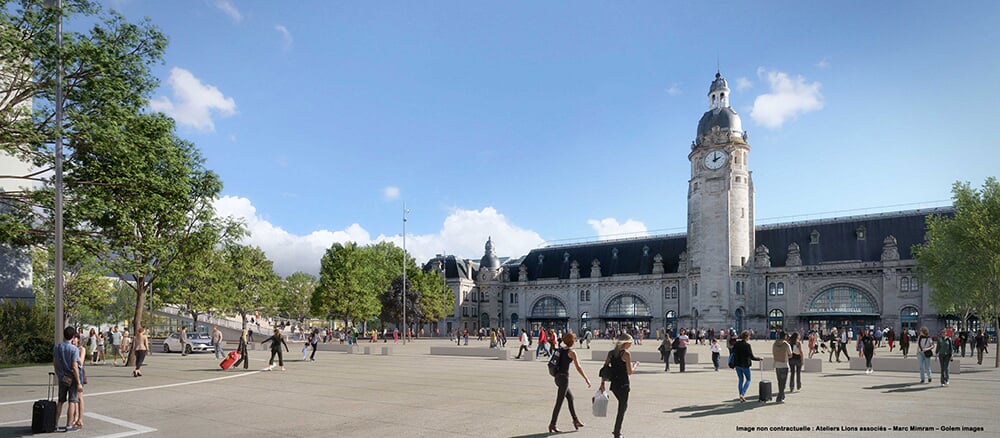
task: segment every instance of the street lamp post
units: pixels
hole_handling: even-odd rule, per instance
[[[54,239],[55,253],[54,268],[55,276],[54,305],[54,342],[58,345],[63,339],[64,313],[63,292],[64,294],[63,229],[63,136],[62,130],[63,108],[63,93],[62,89],[63,71],[61,51],[62,45],[62,0],[48,0],[45,5],[56,8],[57,17],[56,32],[57,60],[55,100],[55,124],[56,138],[54,146],[55,186],[54,213]]]
[[[406,229],[407,215],[409,211],[405,206],[405,201],[403,207],[403,233],[402,237],[403,257],[403,270],[402,293],[403,336],[404,346],[407,342],[408,332],[408,327],[406,323],[406,264],[407,260],[406,245]]]

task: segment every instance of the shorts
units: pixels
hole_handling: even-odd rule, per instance
[[[114,345],[113,343],[112,348],[112,354],[117,356],[118,355],[119,355],[121,350],[120,345]]]
[[[59,403],[69,402],[72,403],[76,403],[79,401],[78,394],[78,389],[76,384],[66,385],[60,382],[58,392],[58,399]]]

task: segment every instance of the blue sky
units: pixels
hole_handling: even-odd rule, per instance
[[[749,132],[758,224],[946,205],[956,179],[978,185],[997,172],[1000,149],[995,133],[1000,71],[1000,3],[983,0],[951,5],[938,2],[694,2],[542,2],[382,1],[378,2],[193,0],[189,1],[110,0],[105,4],[135,21],[147,16],[171,38],[164,64],[155,69],[162,83],[150,107],[176,117],[181,135],[197,144],[225,184],[218,211],[246,218],[253,235],[247,242],[263,247],[283,276],[297,270],[316,273],[322,252],[335,241],[400,241],[403,201],[408,206],[407,247],[421,262],[440,252],[478,259],[490,235],[500,256],[519,256],[546,242],[685,231],[688,153],[718,63],[733,92],[731,102]]]

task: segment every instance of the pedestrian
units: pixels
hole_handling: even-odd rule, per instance
[[[663,360],[665,364],[665,372],[669,372],[669,365],[671,360],[671,356],[672,346],[673,341],[670,337],[669,332],[665,332],[663,338],[662,344],[657,348],[661,355],[661,360]]]
[[[271,350],[271,356],[269,362],[268,371],[273,370],[275,356],[279,357],[278,358],[279,365],[282,371],[286,371],[283,365],[283,355],[281,349],[283,345],[286,352],[290,352],[284,338],[279,329],[275,328],[272,336],[261,342],[261,344],[271,342],[270,348]]]
[[[868,329],[865,328],[858,342],[861,347],[866,363],[866,374],[873,374],[874,372],[872,363],[872,359],[874,355],[875,346],[877,341],[872,336]]]
[[[940,366],[941,386],[948,386],[950,379],[949,367],[952,360],[952,356],[954,352],[954,344],[955,340],[951,338],[954,333],[950,333],[946,330],[942,330],[941,334],[936,347],[936,354],[938,358]]]
[[[248,342],[254,342],[253,333],[254,333],[252,329],[249,329],[247,332],[247,338]]]
[[[249,361],[247,350],[248,338],[248,330],[243,328],[237,349],[237,351],[240,356],[240,358],[233,364],[232,369],[235,369],[242,363],[245,370],[248,369],[248,365]]]
[[[117,325],[112,328],[111,345],[111,351],[113,358],[113,366],[117,367],[117,363],[118,359],[121,354],[122,337]]]
[[[80,343],[81,346],[86,346],[92,354],[90,356],[84,355],[83,358],[85,361],[89,356],[92,365],[97,365],[98,352],[97,354],[98,337],[96,329],[92,327],[89,332],[88,339],[87,337],[86,343]]]
[[[342,330],[338,330],[338,334],[339,344],[344,344],[346,337],[346,335],[344,331]]]
[[[986,338],[982,330],[979,330],[974,338],[977,361],[979,365],[982,365],[984,350],[986,350]]]
[[[463,338],[465,347],[466,346],[468,346],[470,334],[468,328],[464,329]]]
[[[712,360],[714,368],[717,373],[719,371],[721,350],[717,340],[713,336],[710,342],[710,349],[712,356]]]
[[[591,330],[587,329],[588,330],[584,330],[583,339],[583,344],[585,345],[587,349],[590,349],[590,345],[593,335]]]
[[[517,355],[515,359],[520,359],[523,352],[528,350],[528,337],[525,329],[521,328],[521,333],[519,339],[520,343],[520,347]]]
[[[83,427],[82,417],[84,416],[84,396],[83,386],[87,384],[87,379],[85,371],[85,359],[87,356],[87,350],[83,344],[83,343],[78,342],[78,338],[74,338],[73,343],[78,348],[80,360],[76,364],[80,381],[80,389],[78,393],[78,405],[76,419],[73,425],[76,429],[82,429]]]
[[[963,358],[966,356],[966,345],[969,341],[968,331],[964,328],[958,332],[958,339],[960,343],[960,351]]]
[[[685,371],[685,366],[686,352],[689,341],[689,337],[687,335],[687,329],[681,329],[680,334],[677,339],[677,345],[675,353],[674,351],[675,359],[679,365],[679,371],[684,374]]]
[[[591,382],[584,372],[578,361],[577,355],[572,349],[577,337],[572,333],[568,333],[563,336],[562,340],[565,347],[559,349],[554,379],[557,389],[557,397],[553,410],[548,430],[551,433],[557,433],[562,432],[555,427],[564,398],[568,406],[571,415],[573,419],[574,428],[577,429],[584,426],[579,420],[575,412],[573,395],[569,387],[569,366],[571,362],[589,387],[591,387]]]
[[[809,353],[808,358],[812,358],[814,354],[818,351],[816,344],[816,331],[812,330],[809,334],[808,341]]]
[[[609,352],[604,363],[611,369],[610,382],[610,388],[619,403],[613,433],[615,438],[621,437],[621,428],[624,416],[627,409],[630,390],[630,377],[636,364],[631,361],[631,356],[628,350],[632,345],[632,338],[627,333],[623,333],[617,339],[615,348]],[[602,376],[599,391],[605,392],[605,376]]]
[[[784,394],[789,372],[789,366],[788,362],[792,355],[792,351],[790,346],[787,341],[787,334],[782,330],[777,332],[775,341],[772,346],[772,351],[774,359],[774,365],[778,387],[778,394],[776,398],[776,403],[783,403],[786,394]]]
[[[398,344],[399,338],[399,330],[398,328],[394,328],[393,333],[394,344]]]
[[[133,372],[133,377],[142,377],[141,368],[146,356],[152,354],[149,348],[149,344],[148,337],[146,336],[144,327],[139,327],[133,341],[135,353],[135,368]]]
[[[179,330],[180,347],[182,356],[186,356],[189,348],[187,336],[187,326],[183,325]]]
[[[890,352],[892,352],[894,348],[895,337],[895,333],[893,329],[889,328],[887,333],[886,334],[887,341],[890,349]]]
[[[222,345],[223,339],[222,333],[217,326],[213,326],[213,331],[211,339],[212,344],[214,348],[215,357],[217,360],[224,357],[224,353]]]
[[[751,382],[751,373],[750,368],[752,365],[752,360],[761,361],[760,357],[755,356],[749,343],[750,335],[749,330],[744,330],[735,344],[732,351],[733,361],[738,377],[738,390],[740,402],[745,402],[745,396]]]
[[[555,350],[557,345],[557,341],[562,341],[556,335],[555,330],[550,328],[547,335],[547,344],[548,342],[547,349],[549,358]]]
[[[803,362],[803,358],[802,343],[799,337],[799,333],[793,333],[789,339],[789,343],[792,350],[792,356],[789,360],[789,365],[790,369],[789,376],[789,392],[793,392],[796,390],[801,390],[801,374]]]
[[[318,346],[320,334],[318,329],[313,329],[312,336],[310,341],[310,345],[312,350],[309,359],[311,361],[315,361],[315,354]]]
[[[499,346],[497,331],[495,328],[491,328],[493,329],[490,329],[490,348],[498,348]]]
[[[911,338],[909,331],[904,329],[901,334],[900,341],[900,348],[903,355],[904,359],[908,357],[908,354]]]
[[[547,356],[549,355],[547,349],[547,331],[543,328],[539,330],[539,336],[538,340],[539,344],[536,349],[536,357],[541,357],[543,352]]]
[[[847,351],[847,347],[849,340],[853,337],[845,327],[840,333],[840,339],[838,343],[837,356],[837,362],[840,362],[840,353],[842,352],[846,358],[849,362],[850,358]]]
[[[97,344],[96,349],[94,352],[95,358],[95,362],[98,362],[102,364],[106,364],[105,355],[105,336],[103,332],[99,332],[97,338]],[[81,403],[82,406],[82,400]]]
[[[56,422],[60,418],[62,410],[64,404],[68,403],[66,427],[63,429],[68,432],[77,430],[75,425],[79,415],[79,394],[83,391],[82,382],[79,375],[78,363],[85,359],[80,356],[78,348],[73,345],[74,339],[78,339],[78,331],[73,327],[65,327],[64,332],[64,342],[55,345],[53,351],[53,365],[58,385],[58,399],[56,409]]]
[[[931,363],[931,359],[934,354],[935,345],[934,340],[930,337],[928,329],[925,327],[921,327],[919,331],[919,336],[917,340],[918,348],[918,352],[917,356],[919,361],[920,379],[921,377],[920,383],[924,383],[924,375],[926,371],[928,383],[932,382]]]

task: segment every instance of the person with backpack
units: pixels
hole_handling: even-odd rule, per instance
[[[936,353],[939,359],[941,379],[941,386],[948,386],[950,378],[949,371],[950,364],[954,350],[954,340],[949,334],[947,330],[941,330],[941,336],[937,344]]]
[[[627,409],[630,389],[629,377],[633,372],[634,367],[639,363],[631,361],[631,356],[628,350],[632,345],[633,341],[630,335],[624,333],[617,338],[616,347],[608,353],[604,364],[609,370],[608,375],[601,375],[601,382],[599,388],[601,392],[605,392],[605,381],[610,380],[610,389],[618,401],[618,408],[613,433],[615,438],[621,437],[621,428],[624,416]]]
[[[574,406],[574,399],[568,384],[569,366],[571,362],[590,388],[591,382],[584,372],[572,347],[575,343],[577,337],[572,333],[566,333],[562,339],[563,347],[553,352],[552,356],[548,364],[549,371],[552,376],[557,387],[557,397],[548,429],[549,433],[558,433],[562,432],[555,426],[564,398],[567,403],[573,420],[573,425],[576,430],[585,425],[577,417]]]

